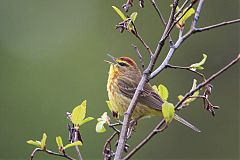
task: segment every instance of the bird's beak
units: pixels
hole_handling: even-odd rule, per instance
[[[110,64],[116,64],[116,58],[109,54],[106,54],[111,58],[112,62],[105,60],[104,61]]]

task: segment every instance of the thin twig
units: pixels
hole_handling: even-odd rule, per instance
[[[166,27],[166,25],[167,25],[165,20],[160,10],[155,1],[156,0],[150,0],[151,3],[155,9],[164,27]],[[169,35],[169,39],[170,45],[173,45],[173,41],[171,37],[171,35]]]
[[[133,44],[131,45],[133,46],[135,50],[138,55],[141,65],[142,72],[144,69],[144,61],[142,55],[139,50],[137,46]]]
[[[240,22],[240,19],[237,19],[233,20],[227,21],[212,25],[204,27],[198,28],[195,29],[194,33],[199,32],[201,32],[209,30],[223,26],[231,24],[238,23]]]
[[[75,149],[77,153],[78,157],[79,160],[83,160],[81,153],[78,146],[75,146]],[[74,142],[79,141],[77,138],[78,136],[77,137],[77,132],[75,132],[75,137]]]
[[[112,145],[111,147],[111,142],[115,136],[119,134],[120,133],[115,131],[107,140],[105,144],[104,145],[103,152],[104,156],[104,160],[105,158],[106,160],[112,157],[113,156]],[[108,147],[109,145],[109,149]]]
[[[65,158],[69,160],[75,160],[75,159],[71,157],[66,154],[62,154],[45,149],[47,150],[44,150],[40,148],[36,148],[36,150],[35,148],[31,155],[30,160],[33,160],[34,157],[37,152],[42,152],[47,153],[47,154],[56,156]]]
[[[187,70],[196,74],[202,77],[204,81],[206,80],[205,76],[201,73],[195,70],[193,70],[189,67],[176,66],[168,64],[167,63],[166,68],[178,69]]]
[[[151,57],[153,55],[153,53],[150,48],[142,38],[138,32],[136,27],[133,21],[131,21],[131,23],[133,26],[135,32],[133,33],[140,41],[146,49]]]

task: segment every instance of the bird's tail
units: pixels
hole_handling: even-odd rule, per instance
[[[201,132],[198,128],[193,125],[182,118],[176,114],[174,115],[174,119],[183,124],[195,131],[197,132]]]

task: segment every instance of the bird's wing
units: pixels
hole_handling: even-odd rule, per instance
[[[138,98],[138,102],[142,104],[157,110],[161,110],[161,105],[162,107],[163,102],[159,95],[152,89],[151,85],[147,83],[144,87],[142,92],[141,93]],[[126,79],[123,78],[118,80],[117,84],[121,93],[125,96],[131,99],[132,99],[133,96],[136,90],[138,83],[135,82],[135,81],[128,79],[127,82],[129,83],[126,83]]]

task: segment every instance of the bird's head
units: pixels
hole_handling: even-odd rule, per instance
[[[116,58],[108,54],[108,57],[109,55],[112,61],[111,62],[109,61],[105,61],[110,64],[110,73],[108,74],[113,74],[124,75],[130,77],[134,75],[141,75],[141,73],[137,65],[134,60],[128,57],[122,57]]]

